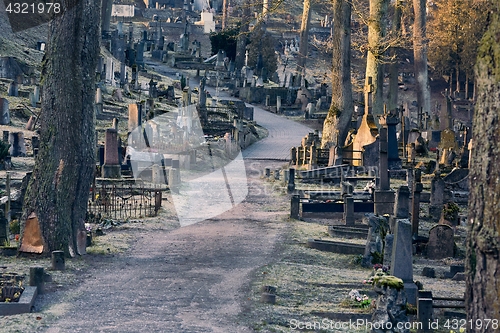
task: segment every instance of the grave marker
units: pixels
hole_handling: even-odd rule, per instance
[[[8,100],[4,98],[0,98],[0,125],[9,125],[10,123],[9,100],[8,102]]]
[[[411,305],[416,305],[417,293],[417,287],[413,281],[413,264],[412,257],[413,253],[412,236],[412,225],[408,219],[398,219],[396,222],[392,252],[391,268],[390,269],[391,274],[403,280],[404,286],[408,301]]]
[[[105,135],[104,158],[104,163],[102,167],[102,178],[121,178],[121,167],[119,163],[118,148],[118,135],[117,131],[113,128],[107,128]]]
[[[429,234],[429,240],[427,244],[427,257],[434,260],[448,258],[453,257],[454,253],[454,232],[452,228],[448,225],[440,224],[441,225],[436,225],[430,229]]]

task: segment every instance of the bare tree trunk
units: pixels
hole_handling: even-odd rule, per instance
[[[43,239],[44,252],[49,253],[54,250],[63,250],[71,256],[85,253],[86,232],[84,226],[91,183],[95,166],[95,139],[94,120],[95,74],[99,49],[99,0],[82,0],[75,3],[70,0],[63,0],[63,9],[71,3],[75,6],[66,10],[64,14],[55,18],[50,24],[47,47],[42,72],[42,82],[44,86],[40,119],[40,149],[26,194],[22,222],[23,227],[29,214],[35,213],[38,219]]]
[[[500,138],[500,114],[499,110],[500,82],[500,64],[497,60],[500,56],[500,50],[498,46],[498,31],[500,31],[500,7],[498,2],[494,2],[494,8],[491,12],[489,27],[482,39],[479,49],[476,68],[477,100],[473,121],[473,148],[471,158],[471,165],[469,178],[471,183],[468,210],[468,219],[469,229],[467,243],[466,268],[466,298],[467,332],[498,332],[498,325],[485,327],[486,320],[493,319],[500,320],[500,259],[500,225],[499,220],[500,194],[500,184],[498,180],[500,173],[500,156],[497,152]]]
[[[228,0],[223,0],[222,11],[222,18],[221,27],[223,31],[225,29],[227,24],[227,20]]]
[[[389,65],[389,82],[388,101],[387,105],[389,110],[395,110],[398,106],[398,62],[399,58],[397,52],[397,47],[391,47],[390,51],[391,57],[391,62]],[[394,12],[392,30],[392,38],[401,38],[401,17],[402,13],[401,8],[401,0],[397,0],[394,4]]]
[[[426,113],[430,114],[431,109],[430,102],[430,89],[428,76],[427,59],[427,43],[428,45],[426,34],[426,0],[413,0],[415,20],[414,21],[413,37],[414,55],[414,64],[417,86],[417,97],[418,109]]]
[[[384,105],[383,96],[383,90],[384,68],[383,60],[384,52],[383,42],[386,32],[386,19],[389,0],[370,0],[370,15],[368,25],[368,49],[365,84],[368,84],[368,78],[372,77],[373,93],[373,99],[372,112],[375,118],[379,115],[383,114]]]
[[[353,105],[350,61],[351,57],[351,2],[348,0],[332,0],[334,14],[333,28],[334,32],[337,36],[333,39],[332,84],[332,101],[326,118],[323,125],[322,148],[339,147],[343,146],[349,130],[353,111]]]
[[[301,27],[300,34],[300,41],[298,58],[297,63],[297,71],[301,76],[305,71],[306,62],[308,51],[308,42],[310,25],[311,11],[311,0],[304,0],[303,5],[303,10]]]
[[[241,24],[240,28],[240,32],[237,41],[235,63],[235,67],[238,71],[244,66],[246,49],[247,41],[247,35],[249,31],[249,23],[251,19],[250,16],[251,10],[251,4],[249,0],[245,0],[243,4],[243,15]]]

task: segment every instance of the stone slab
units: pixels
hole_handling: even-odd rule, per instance
[[[364,245],[353,244],[349,243],[329,241],[325,240],[313,239],[308,239],[307,243],[307,247],[313,248],[318,250],[331,252],[343,254],[350,254],[359,255],[364,253],[365,247]]]

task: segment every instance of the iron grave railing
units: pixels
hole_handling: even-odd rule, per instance
[[[162,192],[169,190],[165,186],[143,183],[144,182],[121,180],[97,179],[91,189],[91,193],[88,208],[89,217],[96,220],[105,219],[124,220],[132,218],[139,218],[156,216],[162,204]]]

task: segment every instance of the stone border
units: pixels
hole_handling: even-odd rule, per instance
[[[337,242],[317,239],[308,239],[307,243],[307,247],[312,248],[319,250],[343,254],[349,254],[360,255],[364,254],[365,249],[365,245],[361,245],[341,242]]]
[[[33,306],[37,295],[37,287],[27,286],[24,290],[18,302],[11,302],[7,303],[3,302],[0,302],[0,316],[7,315],[12,315],[31,312]]]

